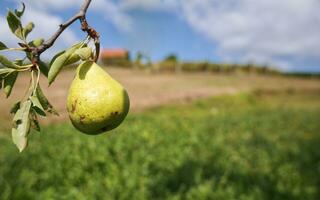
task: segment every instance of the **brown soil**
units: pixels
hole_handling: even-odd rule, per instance
[[[230,94],[241,92],[256,90],[285,90],[289,91],[300,90],[305,90],[320,91],[320,79],[308,79],[290,78],[274,76],[265,76],[238,74],[228,75],[221,75],[205,73],[196,73],[190,74],[186,73],[176,74],[154,74],[141,71],[115,68],[108,68],[107,71],[127,88],[131,101],[131,111],[136,112],[152,107],[172,103],[183,102],[217,95]],[[45,79],[41,79],[41,84],[44,91],[50,101],[60,113],[60,117],[50,117],[44,121],[46,123],[66,120],[67,116],[65,105],[69,86],[73,78],[74,74],[74,70],[63,71],[49,89]],[[0,120],[0,127],[12,120],[9,114],[10,108],[12,104],[21,98],[27,89],[29,78],[28,74],[24,74],[19,77],[11,97],[5,100],[4,95],[0,95],[0,109],[1,113]]]

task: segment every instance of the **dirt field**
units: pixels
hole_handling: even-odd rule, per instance
[[[131,101],[131,112],[137,112],[152,107],[175,102],[184,102],[206,97],[225,94],[234,94],[239,92],[257,90],[255,89],[274,90],[284,90],[291,91],[295,90],[314,91],[320,91],[320,79],[305,79],[277,77],[239,74],[235,75],[219,75],[202,73],[190,74],[183,73],[181,74],[149,74],[142,71],[138,71],[114,68],[105,69],[116,79],[120,81],[127,89],[129,93]],[[73,78],[74,74],[74,70],[69,70],[61,73],[57,79],[50,88],[47,88],[47,83],[45,79],[40,80],[45,93],[51,102],[60,113],[60,117],[51,117],[45,120],[45,123],[65,120],[67,116],[65,107],[68,88]],[[24,95],[29,82],[29,78],[28,74],[23,74],[18,80],[11,97],[9,99],[5,99],[3,94],[0,95],[0,109],[1,113],[0,120],[0,128],[6,126],[11,119],[9,112],[11,105]]]

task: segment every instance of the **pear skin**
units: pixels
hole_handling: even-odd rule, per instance
[[[128,94],[121,84],[114,80],[110,75],[94,62],[90,61],[84,61],[78,66],[75,78],[74,79],[69,90],[67,101],[67,108],[70,119],[75,128],[84,133],[92,135],[96,135],[113,129],[119,126],[128,114],[130,103]]]

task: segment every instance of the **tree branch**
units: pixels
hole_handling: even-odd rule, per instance
[[[32,53],[34,58],[33,62],[36,63],[38,62],[41,54],[48,49],[53,46],[53,45],[58,38],[63,32],[63,31],[77,20],[81,20],[81,29],[86,32],[87,32],[89,36],[93,38],[95,40],[96,48],[96,52],[99,52],[100,50],[99,34],[92,28],[88,26],[86,19],[86,13],[89,6],[91,2],[91,0],[84,0],[84,2],[79,11],[79,12],[72,17],[64,23],[59,26],[59,28],[53,36],[45,42],[39,47],[32,50]],[[97,54],[95,60],[97,60],[99,55],[100,54]]]

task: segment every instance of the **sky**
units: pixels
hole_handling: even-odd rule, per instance
[[[101,35],[101,43],[103,48],[124,48],[129,49],[133,58],[138,50],[156,61],[160,60],[170,54],[176,54],[181,60],[192,61],[200,61],[205,60],[220,63],[253,63],[274,66],[283,71],[320,72],[320,1],[315,0],[192,0],[93,0],[87,12],[87,19],[90,25],[96,29]],[[59,25],[77,12],[84,0],[23,0],[27,7],[22,23],[33,21],[36,27],[30,37],[31,39],[41,37],[47,39],[56,31]],[[21,1],[13,0],[0,0],[0,41],[12,46],[16,46],[16,40],[11,36],[6,24],[6,13],[8,8],[13,9],[20,7]],[[84,38],[85,34],[81,32],[79,23],[75,23],[61,35],[54,48],[50,49],[44,56],[49,57],[59,50],[67,47]]]

